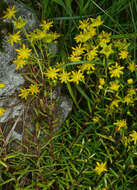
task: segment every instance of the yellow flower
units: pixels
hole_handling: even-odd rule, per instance
[[[16,29],[20,29],[24,27],[27,23],[27,21],[23,21],[22,17],[20,17],[16,20],[13,20],[14,28]]]
[[[64,63],[66,62],[57,62],[56,64],[56,68],[60,70],[61,71],[65,68],[61,67],[66,64]]]
[[[125,96],[123,100],[123,103],[127,103],[128,106],[129,103],[133,103],[133,97],[132,96],[128,94],[128,95]]]
[[[81,33],[74,38],[77,43],[78,43],[81,42],[79,43],[85,42],[91,38],[91,37],[90,33],[84,34],[81,32],[79,32]]]
[[[135,131],[133,131],[132,134],[128,135],[132,137],[132,142],[133,140],[135,145],[137,142],[137,132]]]
[[[76,62],[80,61],[81,59],[81,57],[80,56],[76,56],[76,55],[72,53],[73,54],[69,57],[69,61]]]
[[[90,24],[87,28],[87,30],[90,32],[87,32],[87,33],[92,39],[93,35],[94,37],[96,33],[96,28],[93,28],[92,24]],[[85,34],[86,35],[86,32]]]
[[[16,69],[20,68],[19,67],[23,68],[23,66],[25,66],[27,64],[26,61],[21,58],[16,58],[18,59],[14,60],[14,62],[16,65]]]
[[[131,88],[128,90],[128,95],[131,96],[136,95],[136,93],[135,89]]]
[[[112,123],[118,127],[118,130],[117,128],[118,131],[122,129],[120,128],[127,128],[127,125],[126,120],[122,119],[124,120],[119,120],[114,123]]]
[[[106,33],[105,31],[101,31],[103,32],[99,34],[98,37],[100,40],[99,46],[100,45],[101,47],[105,46],[103,45],[106,44],[110,42],[111,38],[110,39],[111,33]]]
[[[53,40],[55,40],[60,37],[60,34],[59,34],[55,32],[51,34],[53,35],[52,36]]]
[[[37,35],[36,33],[37,40],[40,40],[46,37],[46,32],[45,31],[37,30]]]
[[[117,62],[116,62],[115,66],[109,67],[109,68],[111,75],[111,79],[112,77],[116,77],[120,78],[120,74],[123,74],[123,71],[120,71],[124,69],[124,67],[119,66]]]
[[[114,53],[113,49],[112,51],[112,44],[106,45],[105,43],[103,46],[103,49],[99,52],[105,55],[107,59],[112,53]]]
[[[94,123],[98,123],[99,121],[99,117],[97,116],[93,117],[92,119]]]
[[[5,16],[4,14],[3,18],[8,19],[6,18],[10,19],[15,16],[16,10],[15,11],[15,6],[12,6],[10,9],[10,7],[6,9]]]
[[[40,24],[40,28],[41,26],[43,30],[46,31],[50,29],[53,25],[53,21],[47,23],[45,19],[44,21],[43,19],[42,24]]]
[[[128,51],[126,50],[121,50],[120,53],[120,59],[126,59],[128,56]]]
[[[128,85],[129,84],[133,84],[133,82],[134,82],[132,78],[131,78],[127,80]]]
[[[20,89],[21,93],[17,96],[21,96],[20,97],[25,99],[26,100],[29,94],[29,89]]]
[[[18,53],[18,58],[21,59],[27,59],[30,55],[31,49],[25,47],[25,44],[22,45],[24,46],[20,49],[16,49],[16,50]]]
[[[95,173],[96,171],[99,176],[102,172],[107,171],[106,167],[106,163],[107,162],[103,163],[96,162],[97,165],[95,169],[94,168]]]
[[[58,73],[59,71],[60,70],[55,68],[49,67],[50,68],[46,70],[48,71],[44,74],[49,78],[47,79],[57,79]]]
[[[79,28],[82,29],[86,29],[89,25],[89,19],[85,19],[85,20],[78,22],[80,23]]]
[[[93,27],[97,27],[101,25],[102,23],[103,25],[103,21],[101,21],[101,16],[99,16],[95,19],[91,18],[92,24]]]
[[[4,83],[0,83],[0,88],[4,88],[5,86],[5,84]]]
[[[118,108],[119,106],[119,102],[121,101],[116,99],[112,101],[110,106],[113,110],[114,107]]]
[[[129,63],[128,68],[131,72],[134,72],[136,68],[135,67],[135,63],[133,61]]]
[[[43,37],[43,41],[46,45],[46,43],[51,43],[54,39],[53,38],[53,34],[51,33],[47,33],[45,37],[44,39]]]
[[[73,51],[73,53],[72,54],[76,56],[79,56],[83,54],[81,53],[83,53],[85,48],[82,48],[80,43],[78,46],[74,48],[75,47],[72,47]]]
[[[29,92],[33,95],[39,93],[38,85],[36,84],[31,84],[28,90],[29,90]]]
[[[87,74],[91,69],[94,70],[95,70],[95,68],[93,64],[91,63],[87,63],[89,64],[86,63],[84,64],[83,64],[79,67],[82,72],[87,71]]]
[[[0,107],[0,116],[2,116],[6,110],[5,109]]]
[[[70,77],[69,79],[70,73],[65,72],[63,68],[63,71],[62,72],[59,76],[62,84],[64,81],[65,83],[69,81],[70,81]]]
[[[84,78],[84,76],[81,72],[81,70],[77,70],[79,71],[74,72],[76,71],[72,71],[72,77],[71,75],[72,79],[69,81],[73,82],[76,82],[78,85],[80,80],[81,82]]]
[[[128,48],[130,44],[131,43],[127,43],[126,39],[122,40],[114,40],[113,43],[114,43],[114,47],[116,47],[120,50],[128,50]]]
[[[114,82],[110,82],[110,87],[109,88],[114,91],[118,91],[118,90],[120,86],[117,81],[112,81]]]
[[[11,45],[12,47],[14,43],[16,43],[21,40],[19,33],[21,33],[19,31],[13,34],[10,34],[9,37],[8,41],[9,41]]]
[[[87,60],[89,60],[89,61],[94,59],[97,55],[97,47],[95,47],[95,48],[89,51],[88,51],[86,55],[87,55]]]
[[[99,78],[99,83],[102,87],[105,83],[105,82],[104,78]]]

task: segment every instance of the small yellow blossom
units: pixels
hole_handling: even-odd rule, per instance
[[[103,21],[101,21],[101,16],[99,16],[95,19],[91,18],[92,24],[93,27],[97,27],[101,25],[102,23],[103,25]]]
[[[115,100],[112,101],[110,105],[110,106],[113,110],[114,107],[118,108],[119,106],[120,100],[115,99]]]
[[[53,25],[53,21],[49,22],[46,22],[46,20],[44,20],[43,20],[41,25],[40,23],[40,28],[41,26],[43,30],[46,31],[50,29]]]
[[[96,28],[93,28],[92,24],[91,23],[88,27],[87,25],[87,31],[89,31],[85,33],[85,35],[88,34],[91,38],[96,35]]]
[[[137,142],[137,132],[135,130],[129,135],[130,137],[131,135],[132,139],[131,141],[135,141],[134,142],[135,145]]]
[[[64,63],[66,62],[57,62],[56,64],[56,68],[60,70],[61,71],[65,68],[61,67],[66,64]]]
[[[98,123],[99,121],[99,117],[97,116],[93,117],[92,119],[94,123]]]
[[[65,83],[70,81],[70,77],[69,79],[70,73],[65,72],[63,68],[63,70],[62,72],[59,76],[62,84],[64,82]]]
[[[21,92],[18,96],[25,99],[26,100],[29,94],[29,89],[20,89]]]
[[[73,51],[72,54],[69,58],[69,61],[73,62],[77,62],[81,60],[81,56],[75,56],[77,55],[73,54]]]
[[[18,53],[18,58],[21,59],[27,59],[30,55],[31,49],[25,47],[25,44],[22,45],[24,46],[20,49],[16,49],[16,50]]]
[[[128,85],[129,84],[133,84],[133,82],[134,82],[132,78],[131,78],[127,80]]]
[[[35,38],[37,38],[37,40],[40,40],[46,37],[46,32],[41,30],[37,29],[37,33]]]
[[[80,23],[79,28],[82,29],[86,29],[89,25],[89,19],[85,19],[85,20],[78,22]]]
[[[128,95],[125,96],[123,100],[123,103],[127,103],[128,106],[129,103],[133,103],[133,97],[132,96],[128,94]]]
[[[25,66],[27,64],[26,61],[20,58],[16,58],[18,59],[14,60],[14,62],[16,65],[16,69],[19,69],[21,67],[22,69],[24,65]]]
[[[0,116],[2,116],[6,110],[4,108],[0,107]]]
[[[74,72],[76,71],[72,71],[71,80],[69,81],[74,82],[76,82],[78,85],[80,80],[81,82],[84,78],[84,76],[82,72],[81,74],[81,70],[77,70],[79,71]]]
[[[131,72],[134,72],[136,68],[135,65],[135,63],[133,61],[129,63],[128,68]]]
[[[109,67],[109,69],[111,74],[110,78],[111,76],[111,78],[116,77],[120,78],[120,74],[123,74],[123,71],[121,71],[125,68],[123,67],[122,67],[119,65],[118,65],[117,61],[115,65],[116,66],[113,66]]]
[[[125,119],[121,120],[119,120],[114,123],[112,123],[118,127],[118,130],[117,128],[118,131],[122,129],[120,128],[127,128],[127,124]]]
[[[34,29],[33,31],[28,34],[27,33],[27,38],[30,43],[34,45],[36,43],[37,37]]]
[[[87,63],[83,64],[79,67],[82,72],[87,71],[88,74],[90,70],[95,70],[95,68],[93,64],[91,63]]]
[[[9,37],[8,41],[9,41],[11,45],[12,47],[14,43],[16,43],[21,40],[19,33],[21,33],[19,31],[13,34],[10,34]]]
[[[83,54],[85,48],[81,47],[81,44],[78,45],[78,46],[74,48],[75,47],[72,47],[73,51],[73,53],[72,54],[76,56],[79,56]]]
[[[106,163],[107,162],[103,163],[96,162],[97,165],[95,169],[94,168],[95,173],[96,171],[99,176],[102,172],[107,171],[106,167]]]
[[[19,17],[17,20],[13,20],[14,28],[16,29],[20,29],[24,27],[27,23],[27,21],[25,21],[21,18],[23,17]]]
[[[117,81],[113,81],[111,82],[110,83],[110,87],[109,88],[114,91],[118,91],[118,90],[120,86]]]
[[[112,44],[106,45],[108,44],[104,44],[103,48],[100,52],[100,53],[105,55],[107,59],[108,57],[109,59],[109,56],[113,53],[115,52],[112,50]]]
[[[4,88],[5,86],[5,84],[4,83],[0,83],[0,88]]]
[[[51,33],[53,40],[55,40],[60,37],[60,34],[59,34],[55,32],[53,33]]]
[[[37,84],[32,84],[28,87],[30,88],[28,89],[31,94],[33,95],[39,93],[39,89]]]
[[[57,79],[58,75],[59,69],[54,68],[50,67],[49,68],[48,70],[47,68],[47,72],[45,74],[48,78],[49,79]]]
[[[104,78],[99,78],[99,83],[102,87],[105,83],[105,82]]]
[[[87,60],[91,61],[92,60],[97,56],[97,47],[93,48],[93,49],[88,51],[86,55],[87,55]]]
[[[85,34],[84,35],[81,31],[79,35],[78,35],[74,38],[77,43],[79,43],[80,41],[80,43],[88,41],[91,37],[90,32],[89,32]]]
[[[126,59],[128,56],[128,51],[124,50],[121,50],[119,56],[120,54],[120,59]]]
[[[111,38],[110,39],[111,33],[107,33],[104,31],[102,31],[98,36],[98,37],[100,41],[99,45],[102,47],[106,44],[110,42]]]
[[[130,47],[130,43],[128,43],[126,39],[122,40],[115,40],[113,41],[114,45],[114,47],[117,47],[120,51],[127,50],[128,50],[129,45]]]
[[[4,14],[3,18],[8,19],[6,18],[10,19],[15,16],[16,10],[15,11],[15,6],[13,6],[8,8],[7,8],[5,12],[5,16]]]
[[[128,91],[128,95],[131,96],[136,95],[136,90],[132,88],[131,87]]]
[[[53,34],[55,33],[47,33],[45,37],[44,39],[43,37],[43,42],[48,44],[52,42],[53,40],[54,42],[54,38]]]

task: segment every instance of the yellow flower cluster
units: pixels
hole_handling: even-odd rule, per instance
[[[39,93],[39,89],[37,84],[31,84],[28,89],[23,88],[25,89],[20,89],[21,92],[18,96],[26,100],[27,99],[29,95],[37,95],[35,94]]]

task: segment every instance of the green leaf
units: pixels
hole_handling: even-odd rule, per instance
[[[80,86],[76,85],[75,85],[77,89],[81,94],[87,101],[87,102],[91,102],[89,103],[93,104],[92,100],[90,99]]]
[[[66,7],[63,1],[61,0],[54,0],[52,1],[58,4],[64,8],[65,10],[66,8]]]
[[[67,87],[69,92],[71,96],[73,101],[77,107],[78,109],[79,107],[79,106],[74,94],[72,89],[70,83],[67,82]]]

